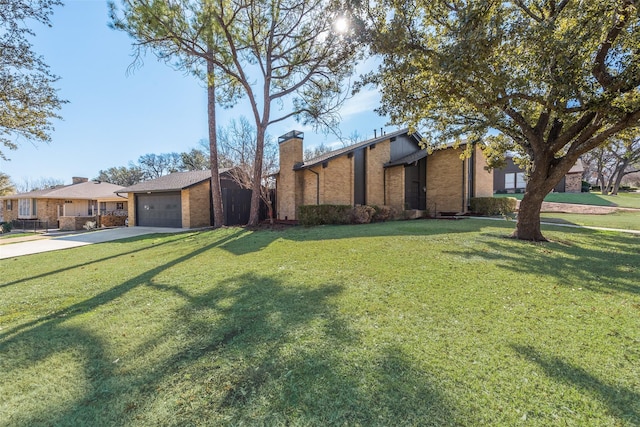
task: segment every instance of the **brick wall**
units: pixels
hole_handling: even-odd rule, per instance
[[[59,229],[62,230],[69,231],[82,230],[85,224],[90,221],[95,222],[97,227],[97,217],[81,216],[67,216],[65,217],[60,217],[59,222]]]
[[[209,180],[183,190],[181,194],[182,200],[182,228],[188,228],[206,227],[211,225],[210,181]]]
[[[128,225],[129,227],[136,226],[136,213],[135,194],[133,193],[128,193],[128,199],[127,203],[128,209]]]
[[[466,183],[466,172],[463,168],[463,162],[460,158],[461,150],[445,149],[443,150],[437,150],[427,157],[427,189],[426,194],[428,210],[435,210],[436,213],[443,212],[461,212],[463,209],[463,183]]]
[[[303,144],[302,139],[296,138],[292,138],[279,143],[279,150],[280,171],[277,181],[277,210],[278,219],[295,219],[297,206],[302,203],[303,197],[303,193],[300,187],[304,178],[293,170],[294,165],[303,160]]]
[[[37,216],[39,220],[44,221],[48,221],[51,227],[55,227],[58,222],[58,213],[61,208],[64,204],[64,199],[37,199]]]
[[[366,149],[366,175],[367,179],[366,192],[367,190],[366,199],[368,205],[385,205],[385,196],[384,192],[385,184],[385,179],[384,175],[385,171],[383,165],[390,160],[390,140],[386,140]]]
[[[386,188],[387,194],[386,201],[386,205],[391,206],[400,211],[404,210],[405,196],[405,175],[404,166],[400,165],[386,169],[387,176],[386,181]]]
[[[18,199],[10,199],[11,206],[11,210],[8,209],[9,200],[2,200],[3,208],[3,219],[6,223],[17,219],[18,215]]]
[[[321,174],[320,179],[321,183],[320,204],[334,204],[353,205],[353,191],[354,187],[353,178],[354,174],[353,169],[353,159],[346,155],[330,160],[326,168],[321,168]]]
[[[118,215],[112,215],[106,214],[108,215],[100,215],[99,220],[99,225],[102,227],[120,227],[125,225],[125,221],[128,216]]]
[[[582,177],[582,173],[572,173],[565,176],[565,192],[570,193],[581,193]]]
[[[302,205],[314,205],[318,204],[318,200],[322,201],[323,190],[322,179],[324,171],[320,165],[312,168],[303,170],[297,172],[301,179]]]
[[[493,175],[493,170],[489,171],[486,170],[487,164],[486,158],[484,156],[480,147],[476,145],[475,154],[475,184],[474,193],[475,197],[492,197],[494,188],[493,187],[494,180]]]

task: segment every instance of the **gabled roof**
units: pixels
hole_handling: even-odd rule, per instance
[[[426,149],[421,149],[417,151],[406,156],[384,164],[385,169],[387,167],[402,165],[407,165],[418,161],[426,157],[428,153]]]
[[[196,171],[177,172],[154,179],[143,182],[127,187],[121,188],[117,193],[159,192],[174,191],[178,191],[211,179],[211,170],[200,170]],[[227,168],[225,169],[220,169],[218,173],[222,174],[231,170]]]
[[[294,167],[294,170],[299,170],[309,168],[333,159],[353,152],[361,148],[366,147],[409,133],[409,129],[405,128],[375,138],[360,142],[350,146],[342,148],[329,152],[317,157],[298,164]],[[418,134],[413,134],[415,135],[419,138]]]
[[[105,182],[97,181],[90,181],[63,186],[57,186],[47,189],[33,191],[25,193],[21,193],[2,197],[4,199],[80,199],[91,200],[112,198],[116,197],[114,193],[119,191],[124,187]]]
[[[582,162],[580,158],[578,158],[578,160],[576,162],[567,173],[569,174],[578,173],[583,173],[584,171],[583,163]]]

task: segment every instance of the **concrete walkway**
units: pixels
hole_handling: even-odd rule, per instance
[[[549,222],[541,221],[540,224],[543,225],[562,227],[577,228],[596,230],[605,231],[609,231],[625,233],[640,235],[640,230],[622,229],[611,228],[590,226],[584,226],[573,224],[569,224]],[[509,221],[515,224],[516,220],[507,220],[503,218],[491,217],[472,216],[467,218],[486,220],[501,221]]]
[[[161,233],[175,233],[187,231],[187,229],[177,228],[151,227],[119,227],[121,228],[104,229],[87,232],[71,233],[59,235],[55,233],[39,235],[38,238],[14,243],[8,242],[5,244],[0,245],[0,259],[12,258],[19,256],[44,252],[59,250],[122,239],[148,234]]]

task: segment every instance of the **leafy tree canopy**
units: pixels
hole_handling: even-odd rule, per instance
[[[7,174],[0,172],[0,196],[10,195],[11,194],[15,193],[15,187],[10,178]]]
[[[484,138],[493,149],[490,157],[498,160],[506,149],[517,149],[529,159],[528,186],[521,205],[514,237],[532,240],[545,240],[540,232],[539,215],[542,200],[581,155],[599,146],[624,129],[637,125],[640,118],[640,18],[637,0],[595,1],[561,0],[417,0],[388,0],[360,6],[362,15],[371,18],[364,22],[372,51],[384,55],[379,71],[366,80],[378,84],[382,91],[382,112],[389,115],[394,123],[406,123],[421,130],[430,144],[439,141]]]
[[[43,58],[35,53],[28,39],[36,34],[26,25],[33,21],[50,26],[50,17],[53,7],[62,4],[60,0],[0,0],[0,144],[12,151],[17,149],[16,138],[23,138],[33,141],[50,142],[50,134],[53,130],[52,119],[60,118],[57,112],[65,101],[59,98],[56,89],[52,86],[59,78],[51,73]],[[0,150],[0,158],[6,160],[5,154]]]

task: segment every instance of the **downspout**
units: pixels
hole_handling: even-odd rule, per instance
[[[316,204],[319,205],[320,205],[319,200],[319,183],[320,185],[319,177],[319,173],[314,171],[311,169],[306,169],[316,175]]]
[[[466,190],[465,179],[465,161],[467,161],[463,159],[461,165],[462,163],[462,169],[461,190],[461,212],[465,212],[466,205],[465,194]]]
[[[475,167],[476,151],[475,149],[476,143],[475,140],[472,144],[472,152],[470,158],[468,182],[469,184],[469,196],[467,202],[467,209],[470,209],[470,204],[471,198],[475,197]]]

